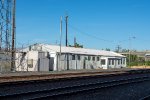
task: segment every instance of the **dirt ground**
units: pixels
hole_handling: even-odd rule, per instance
[[[131,66],[131,68],[146,68],[150,69],[150,66]]]

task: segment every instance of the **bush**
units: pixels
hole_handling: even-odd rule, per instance
[[[146,61],[145,64],[145,65],[150,66],[150,61]]]
[[[138,62],[132,62],[131,61],[130,66],[138,66]]]
[[[136,61],[134,62],[130,62],[130,66],[142,66],[147,65],[145,66],[150,66],[150,61],[146,61],[145,63],[145,61],[141,62]],[[129,67],[129,62],[127,64]]]

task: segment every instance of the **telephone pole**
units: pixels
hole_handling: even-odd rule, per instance
[[[66,48],[68,45],[68,16],[66,16]]]
[[[12,29],[12,48],[11,52],[12,50],[11,61],[11,71],[15,71],[15,40],[16,26],[15,20],[16,22],[15,18],[16,16],[15,11],[16,13],[16,0],[13,0],[13,16],[12,20],[13,18],[12,22],[12,26],[13,24]]]
[[[76,42],[77,44],[76,40],[76,37],[74,37],[74,47],[76,47]]]
[[[129,68],[131,65],[131,57],[132,45],[132,39],[133,39],[137,38],[133,36],[134,37],[129,37]]]
[[[66,48],[68,45],[68,16],[66,16]],[[67,59],[67,70],[69,70],[69,56],[68,58],[69,54],[66,55]]]
[[[60,47],[59,60],[59,65],[57,69],[59,72],[59,67],[61,70],[61,50],[62,38],[62,15],[60,18]]]
[[[116,50],[116,51],[118,54],[121,50],[121,46],[119,45],[117,45]]]

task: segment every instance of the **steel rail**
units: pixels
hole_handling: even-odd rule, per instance
[[[122,76],[133,75],[137,75],[148,74],[146,73],[142,73],[144,72],[140,73],[139,72],[137,73],[116,73],[102,74],[95,74],[93,75],[89,74],[85,76],[81,75],[77,76],[72,76],[71,78],[71,75],[68,77],[52,78],[39,79],[29,80],[24,80],[16,81],[8,82],[4,82],[0,83],[0,86],[10,85],[8,86],[13,85],[25,84],[30,83],[28,84],[34,83],[32,84],[42,82],[55,81],[53,80],[57,81],[60,80],[58,81],[65,80],[72,79],[70,80],[77,79],[82,79],[82,78],[86,79],[93,78],[98,78],[96,77],[101,78],[109,77]]]
[[[88,76],[102,74],[112,74],[127,73],[133,74],[137,73],[135,74],[140,73],[138,74],[143,73],[150,73],[150,70],[146,70],[144,69],[142,70],[127,70],[115,71],[101,72],[82,72],[70,73],[72,72],[64,73],[59,73],[55,74],[57,73],[50,74],[46,74],[32,75],[15,76],[8,76],[0,77],[0,83],[7,82],[25,80],[35,80],[42,79],[46,78],[45,79],[55,78],[59,77],[58,78],[60,77],[61,78],[65,77],[63,78],[68,77],[75,77],[84,76]]]
[[[150,95],[147,95],[143,97],[138,100],[150,100]]]
[[[51,98],[61,95],[67,95],[76,93],[80,92],[80,93],[85,91],[89,91],[97,89],[107,88],[112,87],[123,85],[128,84],[138,83],[139,82],[150,81],[150,77],[149,79],[135,79],[137,80],[131,79],[130,81],[132,82],[127,82],[130,80],[120,80],[123,82],[118,81],[114,81],[106,83],[99,83],[84,85],[72,87],[70,87],[60,88],[62,89],[58,91],[62,91],[58,93],[54,93],[50,95],[48,94],[45,96],[41,96],[37,97],[37,95],[35,97],[29,98],[30,99],[35,100],[36,99],[47,98],[47,97]],[[44,91],[39,92],[41,91],[39,91],[38,95],[39,94],[40,94]],[[49,90],[46,92],[50,93],[51,89],[49,92]],[[73,88],[73,89],[71,90],[68,89],[72,88]],[[64,90],[68,90],[66,91],[64,93]],[[79,89],[74,89],[74,88],[77,88]],[[36,91],[36,94],[37,94],[37,93]]]
[[[107,81],[101,82],[97,82],[93,83],[91,82],[82,84],[63,87],[52,88],[43,90],[37,90],[25,92],[24,93],[12,94],[11,95],[9,94],[1,95],[0,97],[12,97],[21,96],[21,97],[25,96],[25,97],[29,95],[33,95],[29,98],[27,99],[35,99],[40,98],[51,97],[65,94],[69,94],[83,91],[87,91],[95,89],[102,88],[117,86],[127,84],[135,83],[145,81],[150,81],[150,77],[146,75],[146,76],[141,77],[127,78],[116,80]],[[40,95],[44,93],[45,94],[44,96]],[[60,91],[59,93],[56,91]]]

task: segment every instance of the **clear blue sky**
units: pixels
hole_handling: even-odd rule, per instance
[[[63,16],[63,45],[65,45],[65,20],[64,18],[67,12],[69,19],[69,24],[68,28],[69,40],[69,44],[73,44],[73,40],[76,35],[77,42],[84,45],[84,47],[89,48],[101,49],[104,48],[109,48],[113,51],[117,45],[121,45],[122,49],[123,48],[129,49],[129,37],[136,37],[135,39],[131,39],[131,48],[141,50],[150,50],[150,45],[149,47],[150,39],[150,0],[17,0],[16,14],[17,26],[17,45],[25,44],[32,44],[37,42],[40,43],[44,43],[55,44],[57,40],[59,44],[60,28],[60,16]]]

